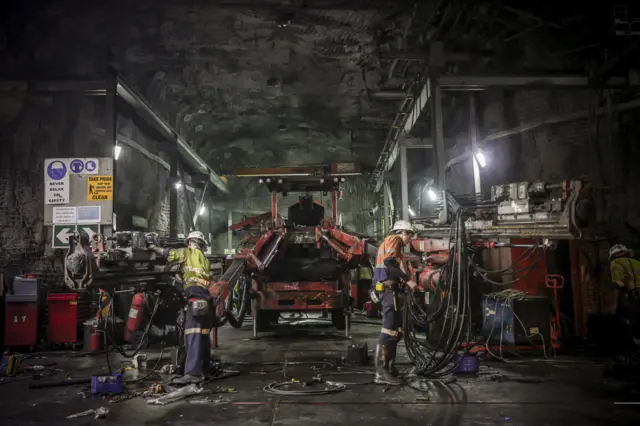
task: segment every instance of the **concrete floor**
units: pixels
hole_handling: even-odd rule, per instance
[[[212,390],[217,386],[232,387],[238,392],[208,395],[209,401],[200,396],[164,406],[150,406],[140,397],[115,404],[97,396],[81,397],[82,385],[30,391],[27,379],[0,384],[0,424],[4,426],[34,424],[91,424],[96,423],[126,425],[196,425],[200,424],[233,425],[301,425],[363,424],[376,425],[392,424],[449,425],[564,425],[619,425],[640,424],[640,405],[617,405],[613,402],[640,401],[640,394],[624,383],[603,378],[604,363],[591,360],[560,357],[553,361],[483,362],[481,374],[473,378],[460,378],[454,383],[446,385],[434,383],[424,392],[405,387],[387,389],[371,384],[350,385],[347,390],[335,394],[312,397],[270,395],[261,389],[268,383],[289,378],[308,380],[320,372],[337,371],[329,365],[344,357],[349,343],[335,329],[319,326],[293,330],[285,325],[277,333],[265,334],[258,340],[251,340],[251,323],[239,331],[226,326],[220,330],[220,347],[217,353],[225,362],[240,364],[226,366],[243,372],[239,375],[205,385]],[[64,370],[53,377],[82,377],[107,371],[105,357],[75,357],[63,353],[29,360],[24,364],[57,363],[55,367]],[[366,343],[374,349],[378,327],[355,323],[351,333],[354,341]],[[91,417],[67,420],[66,415],[101,406],[109,408],[107,419],[95,420]],[[329,379],[356,382],[370,381],[372,375],[356,374]],[[113,355],[112,366],[121,362]],[[286,371],[281,365],[286,360]]]

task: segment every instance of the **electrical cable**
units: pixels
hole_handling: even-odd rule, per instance
[[[288,381],[274,382],[263,387],[263,390],[268,393],[285,396],[311,396],[324,395],[343,391],[348,387],[344,384],[340,383],[326,383],[328,386],[323,389],[314,389],[316,390],[308,389],[286,390],[281,388],[295,384],[301,384],[301,386],[306,386],[306,384],[299,381],[292,380]]]

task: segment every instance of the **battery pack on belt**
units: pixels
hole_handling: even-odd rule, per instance
[[[385,286],[384,283],[381,282],[377,282],[375,285],[375,290],[378,292],[383,292],[385,290]]]

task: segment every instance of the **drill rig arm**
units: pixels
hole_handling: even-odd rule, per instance
[[[217,318],[218,324],[223,325],[227,320],[235,328],[240,328],[249,305],[250,287],[251,279],[247,275],[246,270],[253,270],[264,271],[272,262],[285,236],[285,231],[277,232],[270,230],[257,237],[250,237],[240,249],[233,262],[218,282],[213,284],[212,288],[220,300],[219,306],[223,307],[221,318]],[[234,287],[239,281],[242,285],[240,289],[240,307],[237,314],[233,314],[233,292],[229,290]]]
[[[355,236],[340,230],[334,228],[326,229],[317,228],[317,241],[319,245],[322,241],[336,252],[336,256],[350,265],[353,265],[359,263],[363,256],[369,253],[365,239],[361,239]]]

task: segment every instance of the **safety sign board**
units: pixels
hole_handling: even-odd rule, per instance
[[[95,158],[75,158],[69,160],[69,168],[71,173],[78,174],[97,174],[98,170],[99,160]]]
[[[87,186],[87,199],[90,201],[94,201],[113,200],[113,176],[89,176]]]
[[[66,160],[64,159],[45,159],[44,167],[45,175],[45,204],[69,204],[69,172]]]
[[[69,237],[72,236],[76,229],[76,225],[54,225],[53,229],[52,248],[69,248]]]
[[[76,224],[77,220],[77,214],[76,207],[68,206],[57,206],[53,207],[53,211],[52,220],[53,224]]]
[[[84,224],[101,223],[101,206],[97,205],[93,205],[89,206],[77,206],[77,224]]]
[[[100,233],[100,225],[98,224],[85,224],[81,225],[77,225],[76,229],[78,233],[85,232],[88,236],[90,241],[91,241],[94,235]]]
[[[69,237],[76,233],[84,232],[88,235],[90,240],[92,239],[94,235],[100,233],[100,224],[87,224],[85,225],[53,225],[53,229],[52,248],[57,249],[64,249],[69,248]]]

